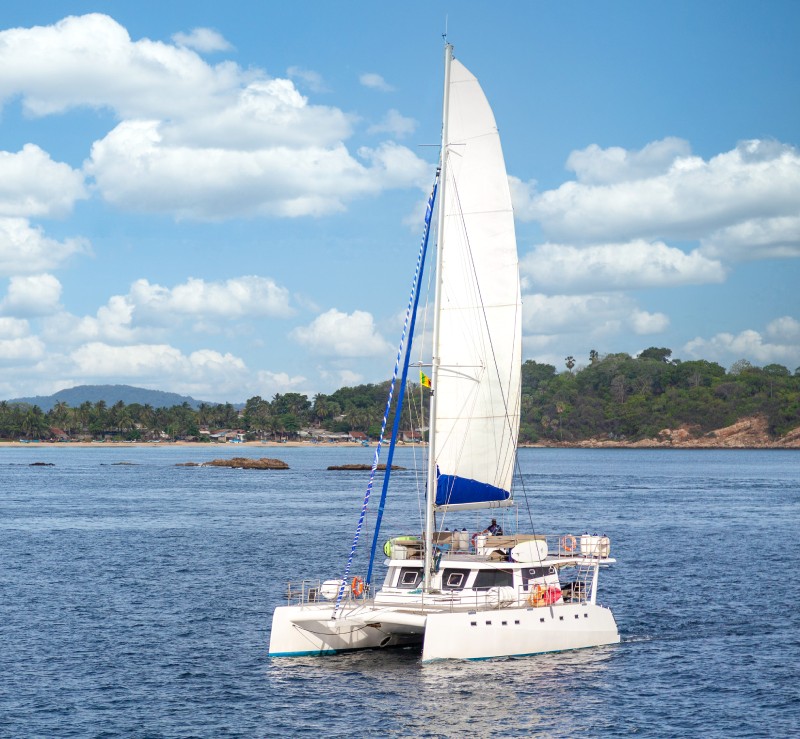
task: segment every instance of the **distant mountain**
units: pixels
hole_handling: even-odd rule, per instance
[[[25,403],[39,406],[44,412],[48,412],[58,402],[63,402],[72,407],[76,407],[87,401],[94,403],[104,401],[109,406],[113,405],[120,401],[127,405],[135,403],[152,406],[153,408],[170,407],[187,403],[196,410],[203,401],[212,406],[216,404],[169,392],[148,389],[125,385],[82,385],[75,387],[61,390],[49,396],[40,396],[12,399],[8,403]]]

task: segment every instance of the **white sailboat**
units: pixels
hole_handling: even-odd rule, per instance
[[[451,528],[463,511],[511,508],[520,412],[521,362],[521,306],[517,250],[508,180],[494,115],[476,78],[452,54],[452,45],[446,44],[433,340],[425,528],[421,535],[396,537],[385,545],[387,572],[382,586],[373,594],[357,576],[289,587],[289,603],[274,610],[269,650],[271,657],[330,654],[355,649],[422,644],[422,662],[446,658],[471,659],[527,655],[611,644],[621,640],[612,612],[597,601],[599,571],[613,562],[606,536],[484,533],[470,535],[467,530],[436,531],[446,518]]]

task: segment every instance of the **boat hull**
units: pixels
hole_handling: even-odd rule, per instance
[[[340,613],[338,618],[333,619],[333,607],[329,605],[305,606],[285,606],[276,608],[273,617],[269,648],[270,657],[324,656],[355,650],[421,644],[424,633],[425,616],[408,614],[387,615],[385,609],[359,608]],[[392,619],[392,624],[386,620],[387,616]]]
[[[424,613],[373,607],[363,607],[350,610],[333,619],[333,608],[329,605],[284,606],[276,609],[273,618],[269,649],[270,657],[320,656],[355,650],[422,644],[422,662],[446,659],[476,660],[503,657],[514,657],[592,647],[618,643],[621,639],[611,610],[601,606],[582,603],[533,608],[527,607],[491,609],[481,611],[439,612]]]
[[[619,643],[620,637],[614,617],[609,609],[601,606],[584,603],[532,608],[510,608],[466,613],[458,612],[430,614],[427,620],[422,658],[423,662],[444,659],[462,659],[475,660],[502,657],[515,657],[600,646]]]

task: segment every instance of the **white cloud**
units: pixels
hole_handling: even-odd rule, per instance
[[[0,317],[0,339],[15,339],[22,338],[28,335],[30,327],[27,320],[8,317]]]
[[[39,338],[34,336],[5,339],[0,339],[0,366],[17,365],[24,365],[41,360],[45,355],[45,346]]]
[[[784,316],[770,322],[766,329],[767,336],[778,342],[793,342],[800,345],[800,322],[792,317],[788,316]]]
[[[638,335],[646,335],[662,333],[669,327],[669,319],[664,313],[651,313],[636,308],[631,314],[628,321],[631,330]]]
[[[125,29],[108,16],[95,14],[67,18],[51,26],[0,31],[0,99],[19,95],[28,114],[49,115],[77,106],[109,107],[122,121],[94,145],[84,168],[106,201],[132,211],[166,213],[182,218],[213,220],[242,216],[317,216],[342,211],[351,199],[389,187],[416,187],[420,170],[430,168],[408,149],[364,150],[360,160],[350,154],[344,142],[352,134],[354,118],[336,108],[310,104],[289,79],[272,79],[261,70],[243,70],[231,62],[210,66],[186,44],[220,47],[220,40],[205,28],[179,38],[180,46],[146,39],[132,41]],[[408,130],[408,119],[394,118],[395,131]],[[294,75],[315,83],[314,74],[293,68]],[[70,206],[77,195],[61,187]]]
[[[209,28],[198,27],[193,29],[190,33],[179,32],[173,35],[172,38],[178,46],[188,47],[196,50],[200,52],[209,52],[224,51],[232,49],[231,44],[218,32]]]
[[[528,284],[542,291],[573,292],[592,292],[598,290],[620,290],[722,282],[727,274],[720,262],[704,257],[697,250],[687,254],[662,242],[648,243],[642,239],[626,243],[596,245],[581,247],[548,243],[536,246],[533,251],[520,260],[520,269]]]
[[[179,326],[187,319],[198,322],[194,328],[205,333],[216,332],[218,323],[266,317],[285,318],[293,314],[288,291],[270,279],[256,276],[246,276],[220,281],[210,281],[194,278],[170,288],[141,279],[135,281],[126,295],[114,295],[92,316],[78,318],[67,313],[61,313],[46,319],[43,334],[51,342],[66,345],[94,341],[109,342],[113,344],[134,342],[163,335]]]
[[[44,316],[53,314],[60,310],[59,302],[61,295],[62,286],[58,279],[52,275],[45,273],[43,274],[11,277],[6,297],[0,303],[0,313],[8,315],[13,314],[17,316]]]
[[[392,86],[388,84],[380,74],[374,73],[364,73],[360,75],[359,80],[362,85],[366,87],[384,92],[389,92],[395,90]]]
[[[218,147],[202,148],[166,144],[159,123],[138,121],[121,124],[104,139],[94,144],[88,169],[95,177],[104,198],[113,203],[137,210],[155,212],[172,212],[181,217],[210,220],[240,215],[317,216],[343,210],[348,200],[368,192],[374,193],[384,188],[416,186],[429,166],[408,149],[388,144],[374,150],[364,149],[359,152],[373,166],[365,167],[353,158],[342,144],[327,147],[307,146],[303,149],[280,146],[249,151],[233,151]]]
[[[289,303],[289,291],[268,278],[251,275],[214,282],[207,282],[201,279],[189,278],[185,283],[169,288],[150,283],[145,279],[139,279],[132,284],[127,300],[133,307],[136,320],[143,320],[161,315],[173,320],[176,315],[207,318],[238,319],[248,317],[289,317],[293,312]]]
[[[250,384],[250,396],[259,395],[265,399],[269,399],[277,393],[298,392],[301,387],[307,382],[307,378],[301,375],[291,375],[285,372],[275,372],[264,370],[257,372],[256,381]]]
[[[388,133],[398,138],[403,138],[413,133],[417,127],[417,121],[412,118],[402,116],[396,109],[390,109],[386,114],[381,122],[373,125],[368,128],[368,133]]]
[[[208,349],[198,350],[186,355],[176,348],[167,344],[144,344],[113,346],[100,342],[89,342],[71,352],[72,372],[80,377],[113,379],[122,376],[150,382],[160,382],[167,386],[175,387],[176,383],[183,387],[200,383],[209,383],[216,379],[224,382],[228,386],[232,377],[235,386],[246,372],[246,366],[242,360],[229,353],[224,354]]]
[[[659,333],[665,330],[669,323],[668,317],[660,313],[650,313],[639,308],[633,299],[621,293],[602,294],[602,293],[583,295],[557,295],[529,294],[523,295],[523,329],[527,337],[526,343],[536,336],[548,336],[568,334],[585,334],[590,337],[609,337],[624,331],[631,331],[637,334]]]
[[[637,239],[700,239],[750,221],[785,217],[796,218],[800,213],[800,154],[796,149],[776,142],[755,140],[742,142],[733,150],[706,160],[692,156],[673,139],[653,143],[639,152],[619,152],[593,146],[571,155],[570,160],[579,173],[579,181],[568,182],[553,190],[535,194],[517,179],[515,189],[524,206],[516,215],[521,219],[537,219],[549,237],[573,242],[596,243]]]
[[[88,197],[82,173],[66,164],[55,162],[39,147],[33,144],[26,144],[19,153],[0,151],[0,216],[15,217],[55,217],[67,215],[72,209],[76,201]]]
[[[800,344],[795,340],[783,340],[783,337],[777,337],[775,342],[766,341],[760,332],[748,329],[735,334],[725,332],[719,333],[708,339],[698,337],[690,341],[682,349],[691,357],[713,361],[728,365],[741,358],[746,358],[758,364],[780,363],[788,366],[791,371],[800,364]]]
[[[391,347],[383,338],[376,329],[372,315],[364,311],[355,311],[349,315],[333,308],[319,316],[308,326],[295,328],[289,335],[296,341],[307,346],[315,353],[344,357],[359,357],[380,355],[391,351]]]
[[[52,25],[10,29],[0,32],[0,66],[4,71],[0,84],[0,99],[21,95],[24,108],[31,115],[48,115],[79,106],[108,107],[125,117],[184,116],[207,109],[211,100],[225,99],[246,76],[234,64],[225,63],[210,67],[192,50],[146,39],[133,42],[126,29],[109,16],[94,13],[82,16],[70,16]]]
[[[0,218],[0,275],[10,275],[48,270],[61,266],[64,261],[74,254],[87,254],[92,251],[87,240],[80,238],[66,239],[63,243],[46,237],[41,228],[31,226],[26,218]]]
[[[755,218],[720,229],[701,240],[701,253],[711,258],[725,258],[730,261],[743,261],[753,259],[800,257],[800,215],[769,218]]]
[[[598,184],[602,185],[617,182],[629,182],[656,177],[669,170],[676,161],[690,156],[690,146],[686,140],[670,137],[649,144],[639,151],[629,151],[619,147],[611,147],[605,150],[594,143],[583,150],[571,152],[566,163],[569,170],[574,171],[579,182],[589,185]]]

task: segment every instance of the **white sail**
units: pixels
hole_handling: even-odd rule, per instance
[[[521,348],[521,304],[517,252],[510,192],[499,136],[493,113],[476,78],[455,59],[450,70],[447,156],[442,241],[440,320],[434,449],[438,475],[436,505],[441,508],[488,507],[510,503],[519,421]]]

